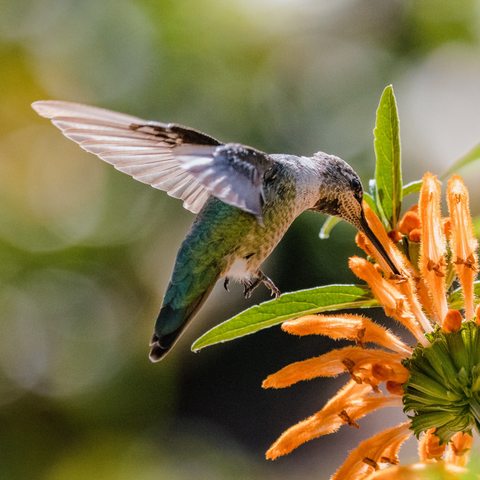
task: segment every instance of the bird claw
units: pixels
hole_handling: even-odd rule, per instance
[[[266,287],[270,289],[271,293],[271,296],[275,296],[275,300],[279,298],[281,294],[280,290],[278,289],[270,278],[264,275],[264,277],[262,280]]]
[[[247,299],[251,297],[253,292],[258,286],[261,280],[262,279],[258,278],[253,281],[253,282],[249,280],[246,280],[243,282],[244,286],[244,297]]]
[[[225,290],[228,292],[230,292],[229,287],[230,279],[229,277],[225,277],[224,286]]]
[[[259,277],[255,278],[253,282],[247,279],[243,281],[244,289],[244,294],[245,298],[250,298],[254,290],[258,287],[262,281],[268,289],[269,288],[271,292],[271,296],[275,295],[275,299],[279,298],[281,294],[280,290],[276,287],[272,280],[268,277],[261,271],[259,271]]]

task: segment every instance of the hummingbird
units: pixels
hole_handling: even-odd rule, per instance
[[[154,362],[160,361],[168,353],[205,302],[218,280],[224,277],[224,285],[227,290],[231,278],[243,283],[246,299],[262,282],[277,299],[281,293],[273,282],[260,268],[297,216],[308,209],[343,219],[365,234],[385,260],[394,275],[400,275],[398,270],[367,223],[362,206],[363,188],[358,174],[341,158],[321,152],[309,157],[286,154],[269,154],[238,143],[223,143],[200,131],[174,123],[160,123],[96,107],[61,101],[36,101],[31,106],[40,115],[49,119],[67,137],[124,173],[182,200],[185,208],[197,215],[189,233],[181,244],[154,329],[149,357]]]

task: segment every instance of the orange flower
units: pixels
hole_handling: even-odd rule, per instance
[[[334,339],[340,339],[347,338],[363,348],[367,342],[372,342],[395,351],[409,355],[412,351],[401,340],[392,333],[383,327],[376,324],[369,319],[360,315],[339,314],[335,316],[307,315],[297,319],[284,322],[282,326],[283,330],[289,333],[299,335],[319,334],[328,336]]]
[[[365,441],[360,444],[355,450],[351,452],[347,460],[331,479],[351,479],[362,478],[379,469],[378,463],[389,463],[394,465],[398,463],[397,455],[402,443],[412,434],[410,427],[410,423],[406,422],[396,427],[385,430]]]
[[[420,460],[423,462],[433,462],[436,460],[440,460],[444,453],[446,448],[446,444],[440,445],[440,439],[434,435],[435,429],[436,428],[432,428],[425,433],[420,441],[418,447]]]
[[[267,452],[267,458],[274,459],[289,452],[304,442],[336,431],[343,425],[358,427],[356,420],[377,409],[403,405],[405,411],[414,411],[410,421],[386,430],[363,442],[350,455],[332,479],[407,478],[408,472],[432,470],[428,463],[443,459],[446,471],[459,472],[466,463],[473,439],[469,433],[472,428],[480,429],[480,420],[476,420],[480,407],[480,368],[476,364],[478,355],[474,352],[480,343],[480,326],[470,321],[480,310],[474,307],[474,280],[478,270],[476,249],[477,245],[468,208],[468,192],[457,175],[449,182],[448,199],[450,212],[449,235],[455,271],[463,288],[466,321],[459,310],[450,308],[446,297],[448,272],[454,272],[448,258],[444,223],[440,213],[440,189],[435,176],[427,173],[423,180],[419,208],[411,208],[398,231],[408,234],[420,229],[420,260],[412,264],[401,252],[402,245],[393,242],[372,210],[364,203],[365,216],[370,226],[401,275],[392,275],[389,267],[364,235],[357,234],[357,244],[378,263],[374,264],[360,257],[350,257],[349,266],[356,275],[368,283],[374,295],[387,314],[401,323],[412,332],[418,342],[417,347],[410,347],[383,327],[360,315],[309,315],[285,322],[282,328],[293,335],[317,334],[353,341],[356,345],[334,350],[319,357],[295,363],[268,377],[263,384],[263,388],[283,388],[299,381],[348,373],[350,380],[319,412],[287,430]],[[413,431],[418,435],[426,431],[419,443],[420,464],[408,467],[393,467],[377,472],[380,463],[398,463],[396,454],[403,442]],[[374,343],[389,351],[367,348],[367,343]],[[384,385],[389,394],[381,393],[380,384]]]
[[[372,389],[368,384],[351,381],[331,399],[321,411],[296,425],[285,432],[267,452],[266,457],[270,459],[274,459],[281,455],[288,453],[303,443],[314,438],[337,431],[344,424],[358,428],[355,421],[369,413],[380,408],[391,406],[401,407],[402,402],[400,397],[393,395],[372,395]],[[408,435],[412,433],[407,427]]]
[[[420,269],[422,276],[426,281],[429,286],[437,316],[436,320],[441,324],[447,313],[448,309],[445,297],[446,288],[445,279],[445,261],[446,247],[445,236],[442,228],[443,224],[440,212],[440,187],[435,176],[428,173],[423,177],[423,187],[420,194],[419,211],[421,222],[421,252]]]
[[[469,211],[469,199],[468,192],[460,177],[455,174],[448,183],[447,197],[450,214],[452,235],[450,241],[451,248],[455,258],[454,262],[458,278],[463,288],[465,304],[465,315],[467,320],[472,320],[474,312],[474,288],[473,283],[477,273],[478,256],[476,252],[478,246],[478,242],[474,235],[472,221]]]
[[[473,443],[473,436],[467,433],[459,432],[452,437],[452,441],[449,445],[446,460],[450,463],[457,466],[461,467],[465,466],[468,460],[468,454],[470,450]]]

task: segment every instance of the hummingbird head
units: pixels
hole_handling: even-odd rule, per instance
[[[322,213],[341,218],[354,226],[361,232],[365,234],[385,260],[395,275],[401,274],[390,258],[382,245],[371,229],[366,219],[362,205],[363,197],[363,187],[360,179],[357,173],[343,160],[338,157],[332,155],[328,155],[322,152],[318,152],[313,157],[320,174],[321,181],[318,194],[318,199],[311,210]]]

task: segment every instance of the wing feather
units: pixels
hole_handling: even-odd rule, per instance
[[[62,131],[66,137],[81,145],[82,142],[88,140],[105,140],[115,142],[119,140],[121,141],[125,139],[134,139],[141,140],[145,138],[141,132],[129,130],[111,129],[104,129],[100,130],[94,129],[87,129],[74,128],[68,129]]]
[[[185,208],[197,214],[210,194],[207,189],[182,168],[172,151],[173,146],[185,144],[190,138],[202,144],[221,145],[214,138],[192,129],[178,125],[147,121],[140,118],[91,106],[59,101],[39,101],[31,106],[42,116],[51,119],[53,124],[59,128],[66,137],[74,141],[87,151],[95,154],[118,169],[145,183],[159,189],[166,190],[169,195],[183,199]],[[185,188],[187,184],[196,188]]]
[[[116,123],[124,124],[128,125],[141,123],[145,121],[137,117],[100,108],[76,103],[52,100],[47,101],[41,101],[35,102],[31,105],[37,112],[41,116],[52,119],[55,117],[81,117],[99,120],[110,121]]]
[[[68,138],[74,141],[87,151],[95,154],[118,169],[140,181],[167,192],[171,196],[182,199],[187,210],[197,213],[211,194],[228,204],[238,207],[257,216],[258,221],[262,224],[262,209],[264,202],[263,180],[266,172],[273,164],[272,158],[263,152],[238,144],[222,144],[212,137],[193,129],[176,124],[146,121],[137,117],[85,105],[58,101],[40,101],[31,105],[39,114],[49,119]]]
[[[209,191],[199,185],[194,193],[193,192],[185,202],[189,207],[185,207],[192,211],[198,210],[198,212],[209,197]]]
[[[138,140],[132,141],[124,140],[120,140],[116,143],[112,143],[112,141],[106,140],[91,140],[82,142],[82,148],[91,153],[98,154],[109,152],[123,151],[126,152],[141,152],[148,153],[148,150],[156,147],[158,142],[147,140]]]
[[[177,171],[173,172],[172,171],[169,175],[165,175],[160,181],[155,183],[154,186],[159,189],[167,191],[168,195],[178,184],[183,184],[184,181],[191,178],[188,172],[175,170]]]

